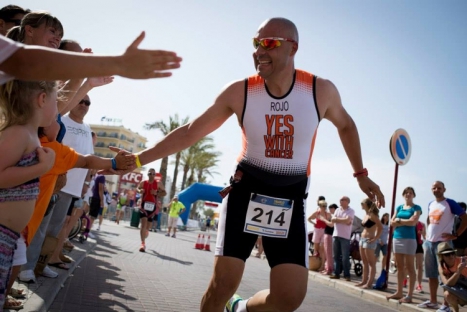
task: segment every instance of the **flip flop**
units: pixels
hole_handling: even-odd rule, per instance
[[[410,296],[406,296],[404,297],[399,300],[399,303],[412,303],[412,298]]]
[[[21,299],[26,298],[26,295],[23,289],[15,288],[12,287],[10,290],[9,295],[14,298],[17,299]]]
[[[56,262],[58,263],[48,263],[49,266],[57,268],[64,270],[69,270],[69,268],[65,263],[61,262]]]
[[[3,307],[4,309],[13,310],[20,310],[24,308],[24,304],[20,301],[16,300],[16,299],[9,295],[5,298],[4,306]]]

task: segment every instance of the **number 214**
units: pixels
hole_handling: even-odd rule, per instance
[[[265,211],[261,208],[257,207],[258,208],[254,208],[254,211],[259,213],[252,218],[252,221],[262,223],[262,220],[259,218],[264,214],[269,217],[268,218],[267,225],[271,224],[272,219],[273,215],[273,210],[271,210],[266,213],[263,212]],[[285,213],[283,210],[274,220],[275,223],[279,223],[280,227],[281,226],[285,223],[284,218]]]

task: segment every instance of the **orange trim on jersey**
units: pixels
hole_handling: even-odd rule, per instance
[[[312,156],[315,144],[316,136],[317,136],[318,128],[316,128],[312,141],[310,151],[307,169],[307,176],[310,176],[311,172],[311,164]]]
[[[312,88],[313,83],[313,79],[314,75],[310,73],[300,70],[297,69],[296,72],[296,79],[295,77],[296,82],[303,82],[311,86]]]
[[[248,91],[249,91],[254,88],[258,86],[259,85],[263,86],[264,84],[264,80],[261,76],[257,75],[252,76],[248,77]]]

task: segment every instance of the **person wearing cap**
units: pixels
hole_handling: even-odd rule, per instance
[[[467,304],[467,277],[466,258],[456,256],[456,250],[452,248],[450,244],[446,242],[442,242],[437,246],[439,265],[438,269],[441,279],[441,286],[444,290],[444,298],[449,304],[455,312],[459,312],[459,305],[463,306]]]
[[[171,229],[173,229],[173,233],[172,237],[176,239],[176,232],[178,219],[181,214],[185,211],[185,207],[182,203],[178,201],[178,197],[179,196],[175,195],[172,200],[169,204],[168,206],[169,210],[168,212],[169,216],[168,221],[168,231],[166,235],[164,236],[170,236]]]
[[[450,312],[447,301],[439,308],[437,301],[437,291],[439,282],[438,277],[439,277],[437,253],[438,253],[437,247],[442,242],[449,242],[458,238],[467,228],[467,216],[465,211],[461,208],[457,202],[444,196],[446,189],[444,183],[440,181],[435,181],[432,186],[432,192],[435,198],[428,206],[428,215],[426,235],[426,240],[424,244],[425,256],[424,255],[425,269],[425,274],[429,281],[430,299],[416,306],[422,308],[438,309],[437,312]],[[456,214],[461,221],[456,233],[453,233],[453,227]]]

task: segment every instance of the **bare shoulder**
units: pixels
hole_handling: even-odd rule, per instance
[[[214,131],[224,123],[233,114],[237,114],[237,121],[242,112],[245,93],[244,89],[245,87],[244,81],[240,80],[229,83],[224,87],[216,98],[213,104],[209,107],[198,117],[191,123],[189,127],[192,132],[196,134],[196,137],[203,137]]]
[[[232,82],[231,82],[225,86],[219,95],[216,101],[228,107],[235,113],[241,112],[243,108],[244,99],[245,93],[245,80],[237,80]]]
[[[318,77],[316,83],[316,91],[317,105],[320,112],[320,116],[326,119],[328,111],[342,106],[340,96],[336,86],[329,80],[322,78]]]

